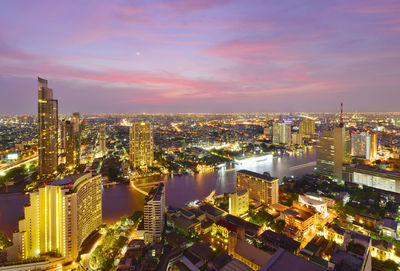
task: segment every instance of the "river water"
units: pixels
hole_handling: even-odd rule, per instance
[[[315,165],[315,149],[312,148],[301,153],[276,157],[270,155],[255,159],[250,159],[244,160],[233,170],[227,170],[223,168],[211,172],[195,174],[196,175],[166,176],[158,179],[165,180],[166,188],[166,204],[178,207],[184,206],[188,202],[198,199],[203,199],[215,189],[217,194],[229,192],[232,192],[236,183],[236,170],[245,169],[261,173],[267,171],[273,176],[281,179],[285,176],[299,176],[312,172]],[[130,215],[136,210],[143,210],[144,195],[133,189],[131,185],[127,184],[122,184],[103,188],[103,221],[107,223],[112,223],[118,220],[122,215]],[[4,232],[6,235],[11,236],[13,230],[17,229],[19,217],[23,216],[23,208],[24,204],[29,202],[29,197],[24,194],[4,194],[0,195],[0,232]],[[155,179],[150,180],[144,180],[141,182],[151,182]],[[149,189],[141,187],[144,190]]]

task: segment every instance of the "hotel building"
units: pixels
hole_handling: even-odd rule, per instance
[[[274,204],[278,202],[279,198],[279,179],[271,176],[267,173],[261,174],[254,172],[246,170],[237,171],[237,189],[242,190],[247,189],[249,194],[249,199],[264,203],[268,205]]]
[[[26,259],[39,256],[45,253],[54,252],[66,260],[76,260],[80,247],[85,239],[102,224],[102,212],[101,175],[93,176],[91,172],[83,174],[66,176],[65,179],[55,181],[38,189],[37,191],[30,193],[30,204],[24,207],[24,218],[19,221],[19,230],[13,234],[13,246],[9,247],[7,251],[8,260]]]

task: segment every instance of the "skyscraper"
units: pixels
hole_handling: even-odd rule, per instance
[[[38,141],[39,159],[39,179],[50,179],[57,169],[58,163],[58,101],[53,98],[53,90],[48,87],[48,81],[39,77],[38,78],[38,130],[39,137]]]
[[[74,154],[75,152],[75,164],[79,164],[80,162],[81,142],[81,134],[82,130],[80,118],[80,113],[78,112],[74,112],[72,116],[72,120],[74,136],[75,149]]]
[[[151,191],[148,194],[145,199],[144,212],[144,231],[145,229],[144,237],[145,243],[160,242],[162,233],[164,227],[165,207],[165,188],[163,183],[159,183],[157,186],[153,187]]]
[[[65,148],[66,166],[71,169],[75,167],[76,165],[76,146],[74,128],[74,124],[70,121],[66,121],[64,122],[65,132]]]
[[[351,137],[351,155],[355,157],[362,158],[368,160],[374,160],[376,159],[377,151],[377,139],[376,134],[371,134],[373,135],[363,132],[359,134],[353,134]]]
[[[106,142],[106,136],[105,123],[101,124],[99,132],[99,151],[103,156],[107,153]]]
[[[317,167],[317,171],[319,174],[332,177],[338,181],[343,181],[343,163],[349,162],[350,152],[350,138],[348,132],[346,132],[345,127],[343,120],[343,114],[342,103],[341,108],[340,123],[332,130],[327,130],[323,132],[318,141],[316,147]]]
[[[287,123],[274,123],[273,126],[273,144],[290,144],[291,140],[291,124]]]
[[[142,168],[151,167],[153,163],[154,157],[154,152],[153,133],[152,128],[150,123],[142,122],[134,122],[130,128],[130,160],[132,168]]]
[[[315,133],[315,121],[311,119],[304,119],[300,122],[299,127],[299,133],[303,136],[313,136]]]
[[[7,253],[8,260],[26,259],[39,256],[44,253],[51,252],[55,252],[59,254],[67,260],[75,260],[78,255],[79,249],[84,240],[96,229],[102,224],[101,175],[94,176],[91,172],[83,174],[66,176],[65,180],[58,180],[40,188],[35,192],[30,193],[30,204],[24,207],[24,218],[19,221],[19,231],[13,234],[13,246],[9,247]]]

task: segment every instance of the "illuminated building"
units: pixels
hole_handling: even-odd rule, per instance
[[[338,181],[343,181],[343,162],[349,162],[350,154],[350,138],[348,132],[346,132],[345,127],[343,120],[343,113],[341,113],[340,121],[339,125],[332,130],[327,130],[323,132],[318,141],[316,145],[317,172],[322,175],[331,177]]]
[[[298,200],[299,204],[308,208],[313,209],[322,215],[320,216],[324,218],[328,215],[327,203],[323,201],[316,197],[304,195],[299,195]]]
[[[299,127],[299,133],[303,136],[313,136],[315,133],[315,121],[311,119],[304,119],[300,122]]]
[[[353,134],[351,137],[351,155],[355,157],[362,158],[368,160],[375,160],[377,155],[377,138],[376,134],[370,134],[363,132],[364,133],[357,134]]]
[[[279,198],[279,179],[272,177],[267,173],[261,174],[254,172],[246,170],[241,170],[237,172],[237,189],[242,190],[247,189],[249,194],[250,199],[255,201],[262,202],[268,205],[274,204],[278,202]]]
[[[75,137],[74,128],[74,124],[69,121],[65,121],[64,123],[65,131],[65,150],[66,162],[66,166],[71,169],[76,166],[76,152],[75,154],[76,148]]]
[[[290,144],[291,134],[291,124],[287,123],[274,123],[273,126],[273,144],[277,144],[275,145],[282,144]]]
[[[364,165],[350,165],[345,167],[345,173],[346,181],[352,182],[357,184],[371,187],[385,191],[400,193],[400,173],[397,171],[389,171],[376,168],[372,166]]]
[[[303,145],[303,139],[302,134],[298,133],[293,133],[291,136],[291,145],[295,146],[296,145],[301,145],[299,146]]]
[[[295,202],[293,202],[293,206],[283,212],[285,223],[285,228],[283,233],[289,237],[301,242],[304,236],[309,234],[315,231],[318,220],[318,214],[311,209],[302,206]]]
[[[151,167],[153,163],[154,157],[154,152],[153,133],[152,128],[150,123],[142,122],[137,122],[132,124],[130,128],[130,156],[131,166],[134,168],[142,168]]]
[[[74,112],[72,118],[73,130],[74,134],[75,148],[75,163],[78,164],[80,163],[81,142],[81,130],[82,130],[80,118],[80,113],[78,112]]]
[[[106,142],[106,138],[105,123],[101,124],[99,134],[99,152],[102,154],[100,155],[105,155],[107,153]]]
[[[146,244],[160,241],[162,233],[164,227],[165,207],[165,188],[163,183],[161,183],[151,189],[145,199],[144,210],[144,231],[145,229],[144,238]]]
[[[245,189],[243,190],[237,191],[234,193],[229,194],[229,214],[231,214],[235,216],[240,216],[244,214],[248,211],[249,207],[249,195],[248,191]]]
[[[9,248],[8,253],[9,260],[26,259],[39,256],[44,253],[51,252],[55,252],[67,260],[75,260],[78,255],[79,248],[85,239],[102,224],[102,212],[101,175],[93,176],[92,173],[68,176],[64,179],[55,181],[50,184],[40,188],[35,192],[30,193],[30,204],[24,207],[24,218],[19,221],[19,231],[13,234],[13,246]]]
[[[242,240],[244,240],[245,236],[245,232],[244,228],[234,225],[229,222],[222,219],[212,225],[211,234],[211,244],[214,249],[218,248],[226,252],[228,251],[228,245],[229,235],[230,233],[234,233]]]
[[[38,141],[39,161],[39,178],[44,179],[49,179],[56,172],[58,164],[58,101],[53,99],[53,90],[47,87],[48,85],[48,81],[38,77],[38,133],[39,137]]]

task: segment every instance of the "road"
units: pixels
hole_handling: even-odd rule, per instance
[[[0,169],[0,175],[1,175],[5,174],[8,171],[12,169],[20,166],[30,162],[34,161],[38,159],[38,155],[34,155],[30,156],[21,160],[5,166],[1,168]]]

